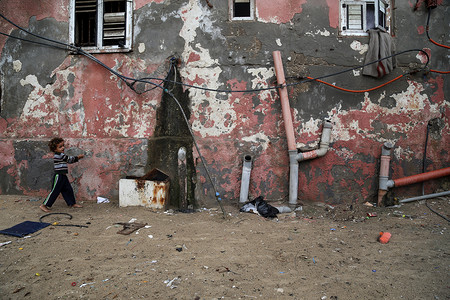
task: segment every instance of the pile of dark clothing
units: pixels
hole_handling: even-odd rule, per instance
[[[253,201],[247,202],[240,208],[240,212],[248,212],[257,213],[262,216],[266,218],[276,218],[279,211],[277,208],[272,206],[265,201],[264,201],[262,196],[256,197]]]

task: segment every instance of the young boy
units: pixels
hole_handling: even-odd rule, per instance
[[[50,212],[50,208],[53,204],[59,195],[61,193],[68,206],[75,208],[81,208],[82,206],[76,203],[74,193],[70,183],[67,177],[68,172],[68,168],[67,164],[75,163],[80,159],[84,157],[84,155],[72,156],[68,156],[64,154],[65,144],[62,138],[57,137],[52,139],[48,144],[51,151],[54,152],[54,172],[51,192],[40,206],[40,209],[45,212]]]

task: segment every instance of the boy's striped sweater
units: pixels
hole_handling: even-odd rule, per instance
[[[56,174],[68,174],[68,165],[66,164],[71,164],[76,162],[79,160],[77,156],[70,156],[66,155],[63,153],[55,153],[54,156],[54,170]]]

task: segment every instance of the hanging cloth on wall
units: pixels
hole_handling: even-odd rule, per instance
[[[365,60],[365,64],[375,61],[388,56],[392,55],[394,51],[393,46],[392,39],[389,33],[379,29],[369,29],[369,47],[366,56]],[[385,59],[376,63],[368,65],[363,68],[363,75],[367,75],[375,77],[380,78],[388,74],[392,71],[395,66],[395,62],[392,57],[391,58]]]

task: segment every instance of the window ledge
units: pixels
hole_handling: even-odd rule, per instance
[[[98,54],[117,53],[127,53],[132,51],[132,49],[130,48],[109,47],[101,47],[103,48],[95,47],[82,47],[80,48],[86,52],[93,54]],[[77,54],[76,50],[71,53],[73,54]]]

